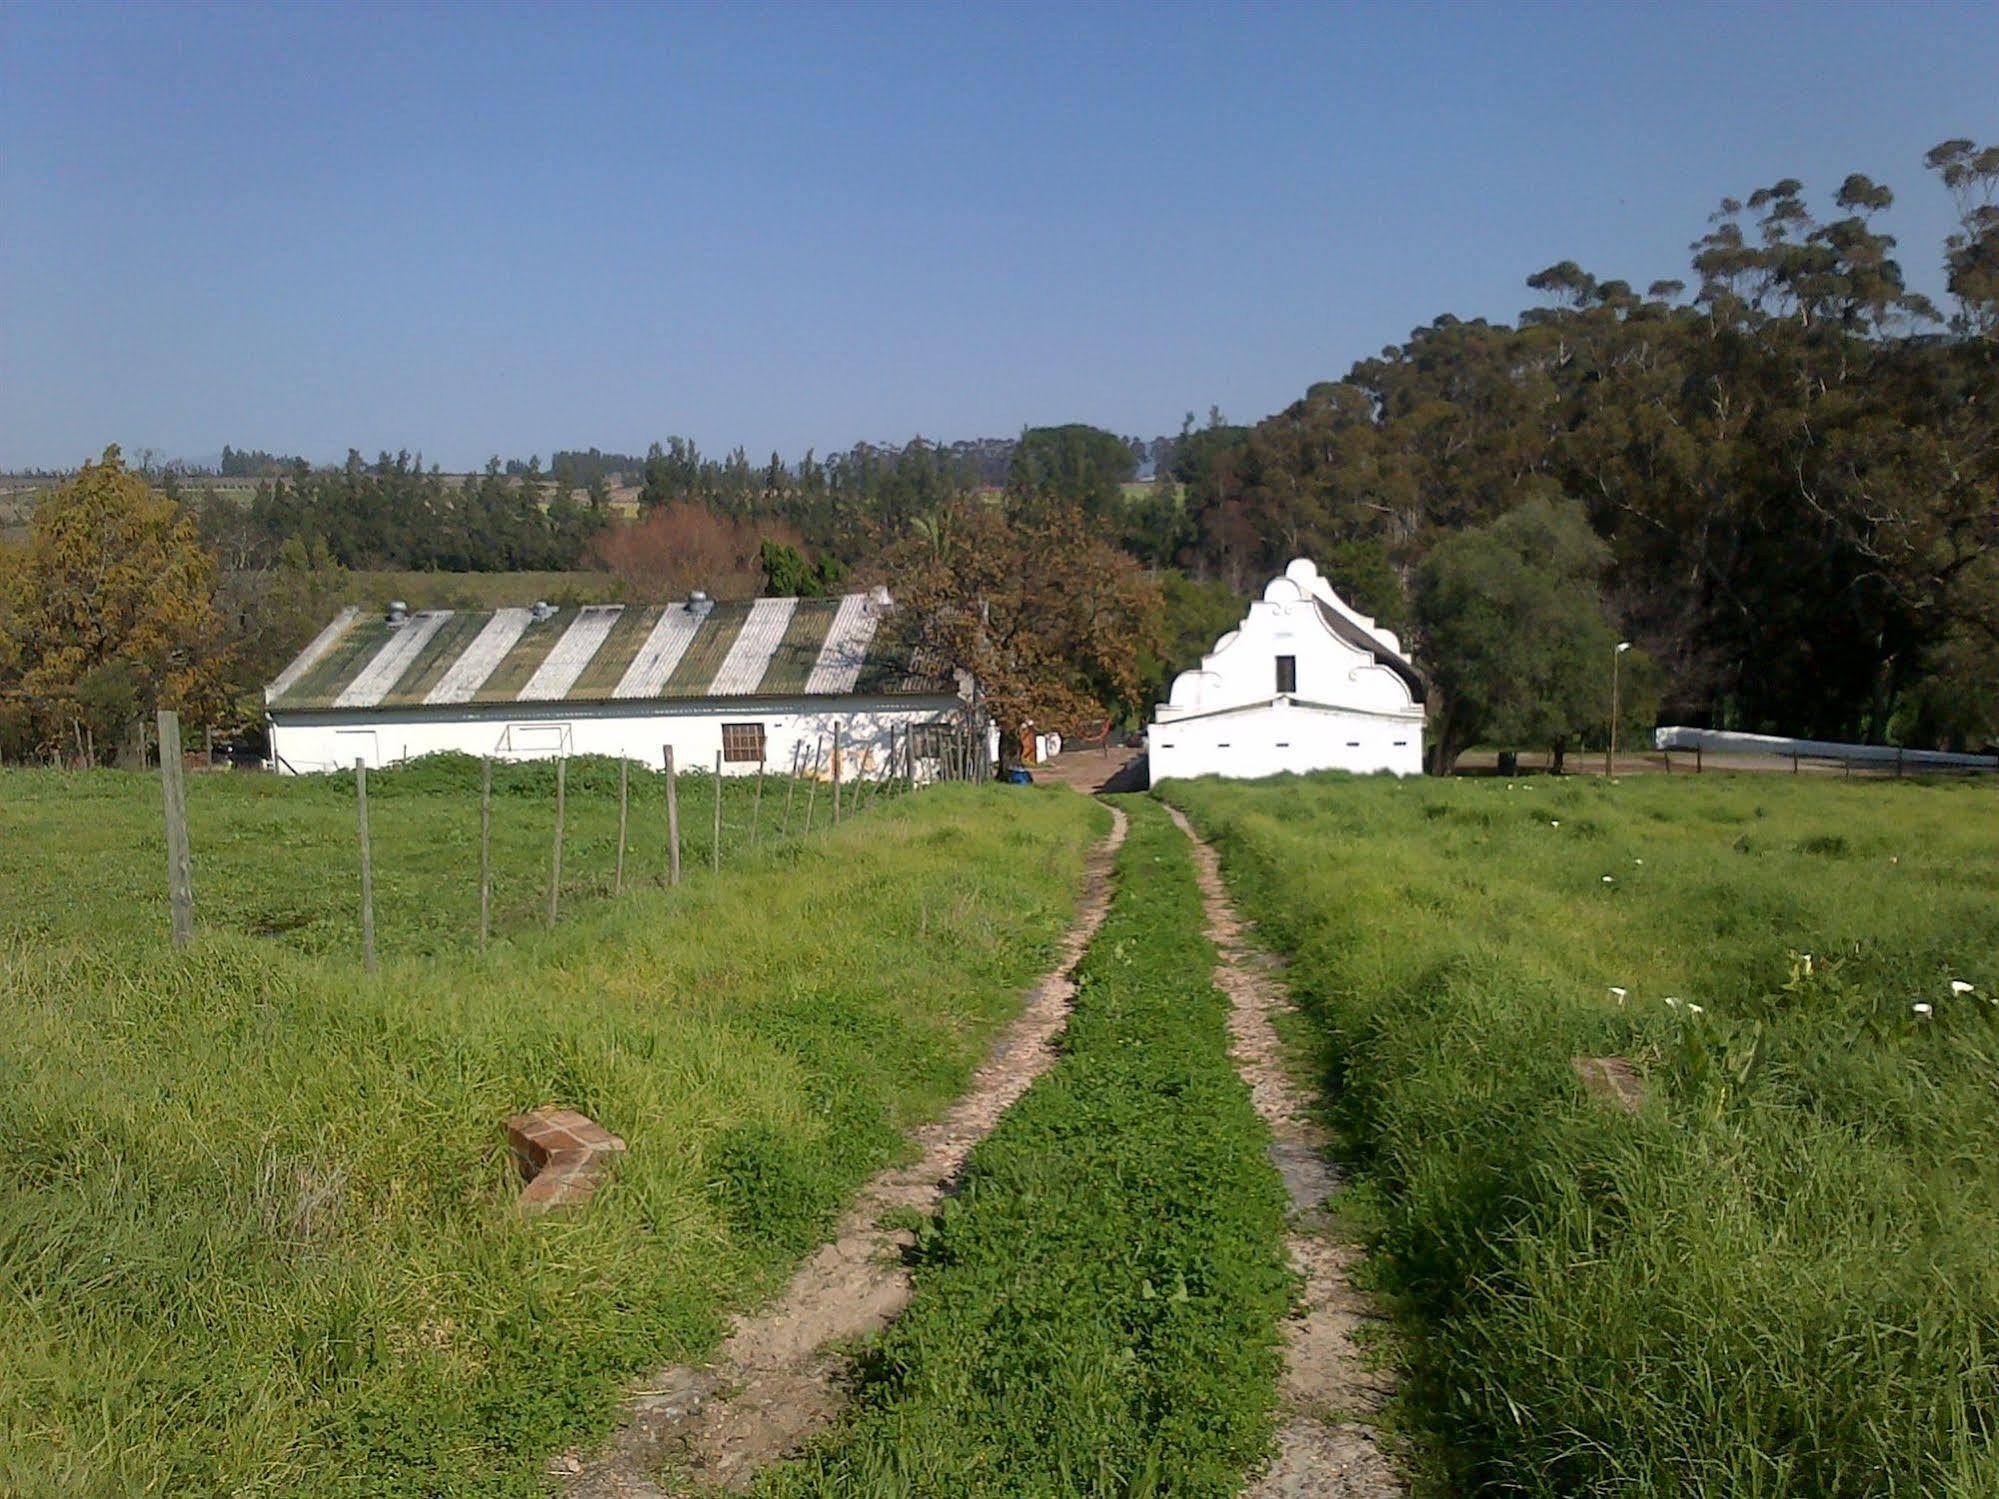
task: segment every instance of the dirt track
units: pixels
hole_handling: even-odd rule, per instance
[[[1284,1407],[1273,1464],[1244,1491],[1252,1499],[1394,1499],[1407,1489],[1377,1437],[1372,1419],[1392,1389],[1385,1373],[1367,1361],[1357,1335],[1377,1315],[1349,1278],[1360,1253],[1329,1233],[1322,1206],[1339,1185],[1339,1175],[1324,1154],[1325,1140],[1309,1114],[1308,1099],[1288,1073],[1272,1017],[1290,1003],[1272,960],[1252,947],[1220,876],[1218,858],[1176,808],[1167,810],[1192,843],[1209,939],[1218,951],[1214,982],[1230,1001],[1232,1053],[1258,1112],[1272,1130],[1271,1155],[1291,1199],[1289,1250],[1305,1284],[1301,1307],[1286,1326],[1286,1364],[1280,1387]]]
[[[914,1164],[881,1172],[864,1186],[830,1242],[805,1261],[780,1299],[754,1315],[738,1319],[712,1363],[662,1369],[628,1398],[628,1418],[604,1448],[593,1455],[572,1451],[556,1461],[552,1472],[573,1499],[638,1499],[684,1492],[686,1483],[744,1489],[762,1467],[794,1450],[841,1409],[842,1345],[885,1327],[908,1303],[911,1283],[902,1252],[914,1241],[909,1231],[885,1229],[880,1220],[897,1208],[933,1213],[960,1172],[971,1149],[993,1129],[1003,1114],[1056,1059],[1051,1043],[1065,1024],[1074,992],[1073,972],[1111,903],[1111,862],[1127,831],[1127,818],[1113,808],[1114,828],[1090,853],[1085,893],[1055,966],[1033,990],[1021,1015],[1005,1029],[965,1095],[940,1119],[915,1132],[920,1155]],[[683,1486],[665,1489],[657,1475],[669,1469]]]

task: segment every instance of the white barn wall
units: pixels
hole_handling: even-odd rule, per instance
[[[1402,719],[1316,708],[1280,699],[1276,703],[1153,725],[1148,751],[1150,774],[1154,782],[1210,775],[1252,779],[1287,773],[1300,774],[1332,769],[1412,775],[1421,774],[1421,726]]]
[[[358,757],[373,769],[430,754],[450,752],[515,759],[552,757],[559,754],[623,757],[658,769],[663,746],[672,745],[678,769],[712,769],[722,746],[722,725],[755,722],[765,725],[765,765],[772,773],[788,773],[799,745],[807,768],[821,749],[820,772],[826,775],[835,725],[842,732],[844,780],[874,777],[887,772],[891,746],[908,728],[956,718],[965,704],[952,696],[857,698],[838,701],[773,699],[720,706],[704,701],[599,704],[559,703],[501,705],[483,709],[424,708],[397,712],[273,714],[270,727],[273,761],[279,772],[306,774],[350,768]],[[754,774],[756,762],[724,762],[726,774]]]

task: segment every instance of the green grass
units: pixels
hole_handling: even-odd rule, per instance
[[[1219,842],[1230,879],[1266,936],[1296,957],[1289,974],[1322,1052],[1332,1106],[1360,1166],[1381,1280],[1415,1327],[1404,1412],[1428,1433],[1439,1487],[1550,1494],[1989,1495],[1999,1490],[1999,1033],[1999,824],[1991,786],[1727,779],[1395,783],[1326,777],[1253,785],[1179,784],[1166,793]],[[1575,1078],[1572,1056],[1629,1057],[1652,1093],[1635,1118],[1589,1098]]]
[[[121,921],[117,885],[95,869],[94,829],[116,816],[116,800],[77,800],[66,839],[37,844],[94,918],[0,938],[0,1492],[11,1494],[537,1494],[549,1455],[608,1426],[628,1378],[712,1347],[723,1312],[772,1289],[866,1174],[905,1151],[905,1129],[961,1090],[994,1031],[1052,955],[1103,814],[1067,792],[945,787],[894,803],[724,874],[596,905],[553,932],[527,928],[491,954],[389,959],[378,976],[209,923],[195,947],[176,956],[152,918]],[[587,1213],[526,1221],[517,1216],[500,1126],[511,1113],[551,1101],[581,1108],[631,1143]],[[273,782],[206,802],[209,855],[236,813],[295,884],[345,883],[345,854],[282,847],[286,805],[312,826],[322,788]],[[9,833],[10,873],[26,865]]]
[[[199,927],[274,937],[301,951],[352,954],[359,951],[359,855],[353,775],[291,777],[219,772],[186,778]],[[164,824],[158,772],[4,770],[0,783],[0,936],[84,937],[115,927],[165,932],[168,922]],[[385,954],[437,953],[477,945],[480,762],[461,756],[437,756],[368,774],[378,952]],[[555,820],[555,771],[551,761],[494,765],[492,847],[494,932],[502,936],[545,923]],[[566,770],[562,911],[611,895],[616,872],[618,774],[615,760],[577,757]],[[667,873],[665,776],[634,765],[629,778],[627,885],[658,885]],[[723,777],[724,864],[748,852],[754,810],[759,846],[775,844],[784,830],[788,777],[770,775],[759,799],[752,777]],[[708,867],[713,851],[713,777],[692,772],[679,778],[683,870]],[[791,835],[803,834],[809,804],[815,831],[830,824],[830,787],[801,781],[792,790]],[[843,809],[895,798],[899,787],[843,787]]]
[[[1226,1003],[1208,982],[1213,963],[1185,839],[1156,807],[1139,802],[1119,863],[1116,901],[1079,970],[1080,986],[1058,1065],[1034,1085],[971,1156],[964,1190],[921,1232],[912,1307],[865,1357],[853,1415],[798,1462],[767,1474],[761,1492],[771,1495],[1233,1495],[1270,1436],[1278,1355],[1276,1326],[1293,1288],[1283,1254],[1285,1193],[1266,1156],[1267,1135],[1227,1057]]]

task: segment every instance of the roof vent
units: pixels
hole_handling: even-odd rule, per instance
[[[409,611],[406,602],[399,600],[394,600],[388,606],[386,617],[386,622],[391,625],[401,625],[408,619]]]
[[[893,601],[889,589],[884,585],[877,585],[870,590],[868,597],[868,602],[872,609],[878,612],[890,610],[893,606]]]
[[[544,622],[551,618],[558,612],[555,606],[545,600],[538,600],[532,606],[530,611],[532,619],[536,622]]]
[[[689,612],[704,615],[711,611],[713,607],[713,601],[706,591],[696,590],[691,592],[686,602],[686,607]]]

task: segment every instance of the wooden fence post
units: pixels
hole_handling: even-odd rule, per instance
[[[713,843],[711,853],[711,868],[718,873],[721,865],[722,815],[722,784],[724,759],[723,750],[717,749],[714,765],[714,794]]]
[[[765,762],[760,758],[756,777],[750,826],[749,848],[753,853],[758,845],[759,835],[760,809],[761,795],[765,772]]]
[[[1699,774],[1704,772],[1702,747],[1698,742],[1695,747],[1696,749],[1696,772]]]
[[[669,834],[669,886],[678,886],[681,876],[681,855],[676,773],[674,752],[671,746],[663,746],[663,755]]]
[[[177,949],[186,947],[193,935],[193,902],[190,841],[187,825],[183,768],[179,751],[179,722],[176,710],[159,710],[157,719],[161,745],[174,744],[176,753],[161,755],[161,772],[165,820],[172,943]]]
[[[782,835],[788,839],[796,782],[799,776],[803,748],[802,742],[795,742],[793,755],[786,793]]]
[[[371,974],[376,968],[375,929],[372,884],[372,870],[366,780],[366,758],[356,757],[355,766],[361,885],[361,925],[364,967]]]
[[[914,759],[913,739],[914,725],[906,725],[904,729],[904,770],[906,791],[913,792],[916,788],[916,775]]]
[[[621,896],[624,876],[628,823],[628,781],[629,761],[621,756],[619,763],[620,770],[618,832],[614,881],[614,896]]]
[[[558,921],[566,799],[566,754],[557,756],[556,785],[556,811],[552,851],[548,903],[548,920],[551,927]]]
[[[491,856],[490,851],[492,759],[490,755],[482,758],[482,774],[480,814],[479,915],[479,946],[482,953],[486,948],[489,939],[491,900]]]
[[[831,781],[831,803],[833,825],[838,826],[841,820],[842,762],[842,726],[836,722],[833,727],[832,738]]]
[[[824,749],[823,735],[815,744],[815,751],[808,788],[803,835],[809,837],[812,829],[814,808],[820,763]]]
[[[864,779],[857,785],[854,795],[854,813],[858,816],[866,809],[872,806],[878,785],[878,776],[864,774]],[[862,764],[866,765],[872,753],[871,748],[867,755],[862,756]]]

